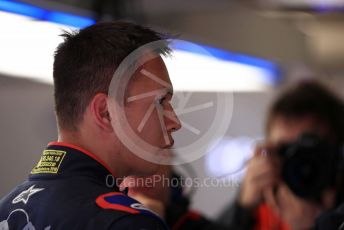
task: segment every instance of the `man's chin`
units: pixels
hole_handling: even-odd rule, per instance
[[[155,159],[154,163],[155,162],[161,165],[170,165],[172,163],[174,156],[174,155],[171,150],[171,149],[166,148],[164,149],[160,149],[155,156],[156,161]]]

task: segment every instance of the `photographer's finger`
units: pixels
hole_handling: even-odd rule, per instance
[[[277,187],[272,187],[265,189],[263,193],[264,200],[269,207],[277,214],[281,213],[280,212],[280,208],[278,204],[278,202],[276,198],[276,191]]]
[[[275,145],[268,143],[265,143],[257,145],[254,152],[254,156],[257,157],[265,157],[269,156],[274,153],[275,149]]]
[[[267,188],[275,186],[276,182],[276,179],[274,175],[270,173],[264,173],[257,176],[245,178],[245,180],[243,184],[241,193],[240,198],[240,202],[243,207],[245,207],[252,208],[257,206],[263,199],[263,190]]]
[[[252,159],[247,168],[247,175],[250,176],[250,175],[254,177],[259,176],[263,174],[269,173],[277,175],[279,170],[279,168],[278,161],[272,158],[268,157],[269,158],[258,158]]]
[[[274,174],[269,171],[269,172],[262,174],[256,177],[252,180],[252,183],[259,185],[262,189],[266,187],[276,186],[279,181],[278,177]]]

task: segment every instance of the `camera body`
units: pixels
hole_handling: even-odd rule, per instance
[[[343,164],[343,149],[341,145],[334,144],[327,141],[314,134],[306,133],[302,135],[295,141],[291,143],[282,145],[278,148],[277,153],[282,159],[282,178],[294,194],[304,199],[317,202],[321,202],[323,192],[326,188],[335,187],[337,182],[340,178],[341,171],[339,170],[344,169]]]

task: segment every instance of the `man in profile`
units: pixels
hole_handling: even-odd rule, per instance
[[[145,142],[156,148],[151,154],[159,156],[174,143],[171,134],[180,128],[180,123],[171,106],[172,88],[166,67],[160,55],[166,55],[171,51],[167,44],[158,50],[151,50],[155,56],[136,68],[127,84],[120,87],[125,88],[125,103],[110,99],[108,94],[111,81],[116,70],[127,56],[137,49],[150,43],[163,39],[162,35],[150,29],[134,24],[121,22],[95,24],[78,32],[63,34],[64,42],[59,45],[55,53],[53,77],[54,83],[55,108],[58,127],[58,141],[49,143],[37,165],[32,170],[27,181],[18,186],[0,201],[0,229],[136,229],[165,229],[165,224],[154,214],[137,202],[119,191],[117,183],[108,183],[109,175],[114,177],[116,182],[128,175],[141,176],[151,175],[158,170],[159,165],[142,159],[132,150],[131,146],[125,145],[116,131],[117,114],[121,112],[111,110],[109,104],[114,103],[120,104],[122,111],[125,115],[130,130],[135,130],[135,135]],[[126,99],[143,94],[148,95],[141,100],[131,101]],[[153,104],[156,111],[148,116],[144,116]],[[142,73],[149,73],[156,78],[148,78]],[[159,92],[153,95],[148,92]],[[145,122],[141,125],[143,117]]]

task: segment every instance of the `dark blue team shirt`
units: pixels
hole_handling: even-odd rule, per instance
[[[15,229],[31,230],[38,229],[42,230],[91,229],[135,229],[139,230],[162,229],[168,229],[163,221],[152,212],[145,208],[140,203],[120,192],[110,172],[105,165],[92,154],[78,147],[62,143],[51,143],[43,152],[42,156],[36,167],[34,167],[27,181],[18,186],[7,195],[0,200],[0,230]]]

